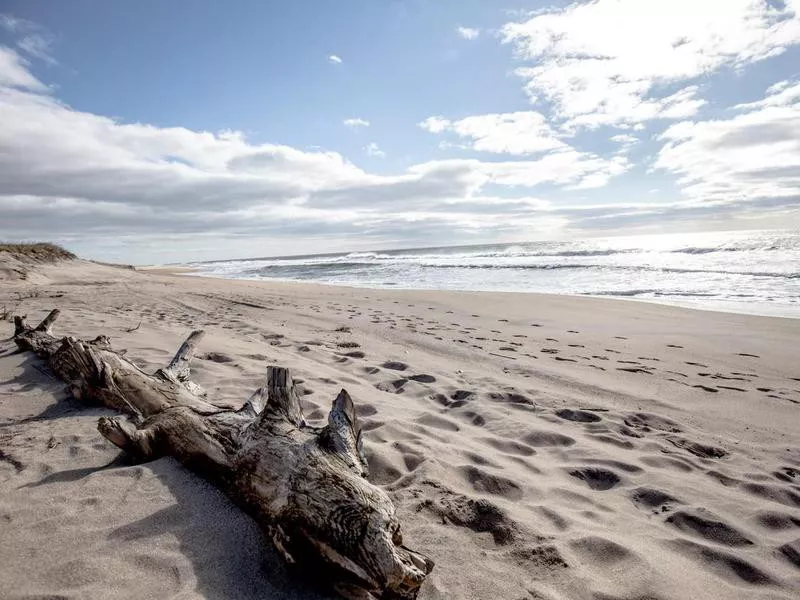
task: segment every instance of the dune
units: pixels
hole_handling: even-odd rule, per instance
[[[700,311],[622,300],[526,294],[377,290],[281,282],[232,281],[172,274],[163,269],[142,271],[71,260],[26,266],[26,279],[0,269],[0,314],[27,313],[31,322],[60,307],[59,334],[88,338],[104,333],[144,369],[161,368],[191,329],[207,330],[194,365],[194,378],[220,402],[239,407],[260,383],[268,363],[289,367],[298,380],[307,419],[321,422],[342,386],[352,395],[364,428],[372,481],[386,490],[397,506],[407,543],[437,562],[419,594],[421,599],[683,600],[687,598],[792,599],[800,592],[800,320]],[[32,356],[15,352],[12,323],[0,320],[0,573],[1,598],[330,598],[312,574],[288,569],[254,524],[217,490],[170,459],[135,465],[96,432],[96,420],[112,411],[82,405]]]

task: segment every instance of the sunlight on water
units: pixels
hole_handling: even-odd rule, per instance
[[[251,279],[284,279],[368,287],[531,292],[631,298],[720,310],[800,317],[800,232],[774,231],[747,231],[631,236],[613,238],[452,247],[253,259],[192,264],[198,275]]]

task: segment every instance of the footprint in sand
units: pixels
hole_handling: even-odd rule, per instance
[[[675,504],[684,504],[683,502],[665,492],[653,488],[641,487],[632,491],[629,496],[633,503],[639,507],[643,507],[656,513],[667,512],[673,510]]]
[[[355,342],[340,342],[335,345],[340,348],[357,348],[361,345]]]
[[[728,546],[742,546],[753,545],[752,541],[736,529],[702,510],[691,512],[682,510],[673,514],[664,521],[683,532],[696,535],[709,541]]]
[[[605,491],[611,489],[616,486],[621,482],[621,478],[612,471],[603,469],[589,468],[570,470],[569,475],[583,481],[590,488],[597,491]]]
[[[718,459],[726,457],[729,453],[725,450],[718,447],[706,445],[686,439],[681,438],[677,439],[668,439],[669,442],[676,447],[683,449],[696,456],[701,458]]]
[[[217,352],[209,352],[201,355],[199,358],[209,361],[221,364],[230,363],[235,361],[235,358],[223,353]]]
[[[576,443],[575,439],[565,435],[553,432],[552,431],[533,431],[528,433],[521,438],[523,442],[533,447],[564,447],[571,446]]]
[[[486,423],[485,418],[481,415],[477,413],[470,411],[465,411],[461,414],[469,420],[472,425],[479,427],[483,427]]]
[[[800,529],[800,518],[794,516],[789,514],[772,511],[767,511],[758,512],[753,518],[758,525],[772,531],[782,531],[794,529]]]
[[[697,384],[692,386],[692,387],[700,389],[706,392],[713,393],[718,393],[718,389],[700,384]]]
[[[389,393],[398,394],[403,393],[405,384],[409,381],[407,380],[409,379],[401,378],[395,380],[380,382],[374,385],[377,389]]]
[[[408,378],[419,383],[432,383],[436,382],[436,378],[434,376],[426,374],[420,374],[416,375],[413,375]]]
[[[560,418],[571,421],[585,423],[594,423],[602,420],[600,416],[587,411],[572,409],[559,409],[555,414]]]
[[[367,417],[375,415],[378,411],[374,405],[366,403],[360,403],[355,406],[355,410],[356,414],[360,417]]]
[[[584,562],[600,568],[615,566],[623,562],[634,564],[639,561],[637,554],[617,543],[599,536],[588,536],[569,542],[570,547],[580,558]],[[599,594],[593,597],[599,600],[609,600],[613,597]]]
[[[408,367],[408,365],[402,362],[396,361],[388,361],[380,365],[384,368],[397,371],[405,371]]]
[[[637,413],[632,413],[623,419],[624,424],[632,428],[648,433],[654,430],[672,433],[680,433],[682,430],[675,421],[655,414],[641,412]]]
[[[467,481],[476,492],[500,496],[510,500],[520,500],[523,496],[522,490],[518,484],[511,480],[501,476],[493,475],[473,465],[459,467],[459,470]]]

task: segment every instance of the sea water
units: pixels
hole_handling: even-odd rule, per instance
[[[800,318],[800,231],[740,231],[638,236],[471,246],[460,246],[216,261],[190,264],[195,274],[238,279],[280,279],[377,288],[529,292],[628,298],[719,310]]]

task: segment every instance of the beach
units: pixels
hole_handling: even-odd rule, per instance
[[[322,424],[338,391],[347,388],[362,423],[371,481],[386,490],[398,509],[405,543],[429,555],[437,564],[421,589],[420,598],[588,600],[781,599],[797,598],[800,584],[800,319],[715,312],[616,299],[523,293],[374,289],[291,282],[231,280],[127,269],[77,260],[36,266],[27,279],[0,279],[0,305],[37,322],[55,307],[63,311],[54,333],[88,339],[102,334],[147,372],[163,367],[192,329],[207,331],[193,365],[193,376],[217,406],[239,407],[263,381],[267,365],[289,366],[301,390],[306,419]],[[97,419],[113,411],[79,404],[34,356],[15,352],[12,322],[0,322],[0,549],[0,598],[327,598],[309,575],[288,570],[254,523],[215,489],[170,458],[134,465],[96,431]]]

